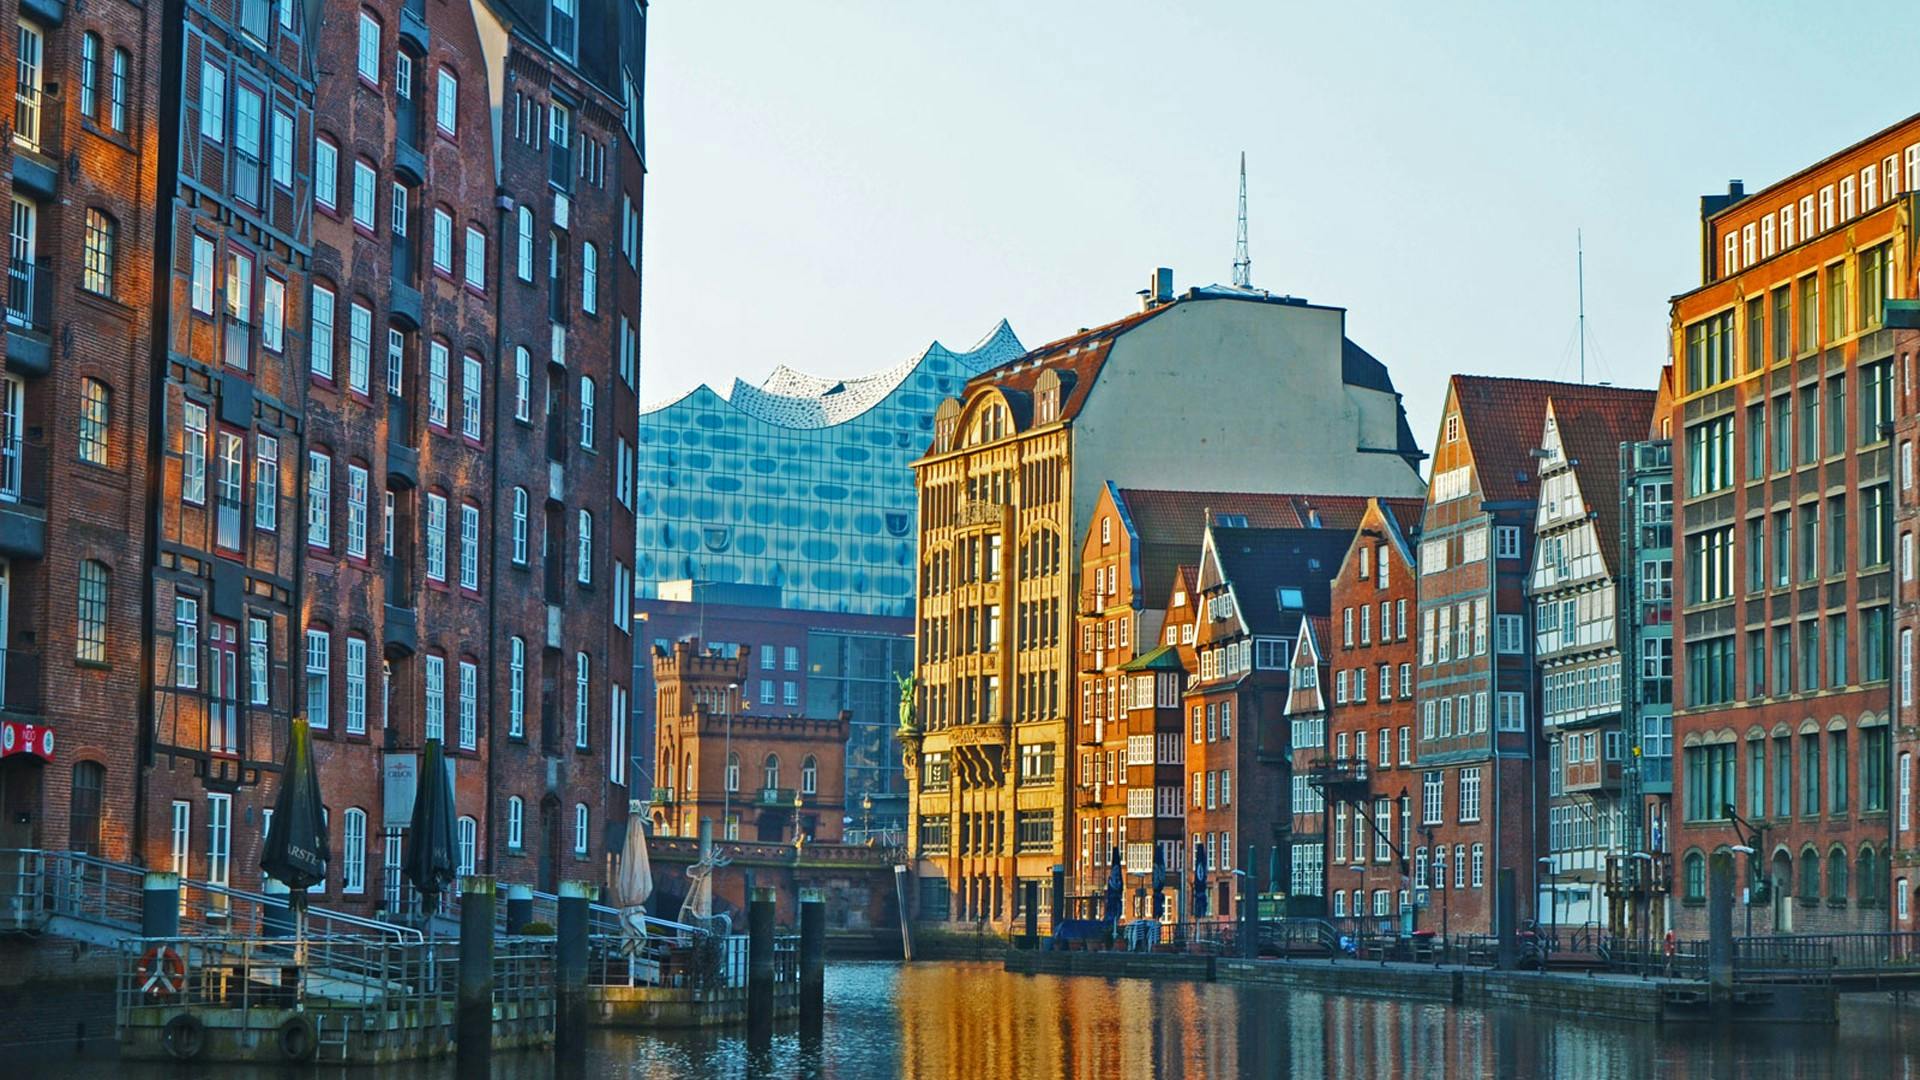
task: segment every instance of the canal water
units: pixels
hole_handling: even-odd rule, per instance
[[[587,1063],[587,1077],[650,1080],[765,1077],[922,1078],[968,1077],[1079,1080],[1148,1077],[1565,1077],[1574,1078],[1869,1077],[1879,1080],[1920,1079],[1920,1000],[1899,1006],[1883,995],[1846,998],[1838,1027],[1719,1030],[1631,1025],[1520,1010],[1495,1010],[1219,984],[1008,974],[995,962],[835,963],[827,971],[825,1035],[815,1044],[785,1027],[763,1051],[751,1051],[743,1034],[596,1032]],[[167,1066],[129,1067],[101,1057],[48,1065],[39,1075],[155,1079],[184,1075]],[[318,1069],[317,1075],[387,1080],[454,1077],[451,1061],[377,1070]],[[495,1077],[534,1078],[552,1074],[545,1055],[503,1055],[496,1059]],[[252,1069],[194,1070],[194,1075],[249,1078]],[[259,1077],[289,1075],[261,1069]]]

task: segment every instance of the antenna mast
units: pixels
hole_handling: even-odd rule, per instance
[[[1578,310],[1579,361],[1580,369],[1580,383],[1586,384],[1586,349],[1584,295],[1584,262],[1583,239],[1581,230],[1576,229]]]
[[[1243,150],[1240,157],[1237,237],[1232,280],[1235,287],[1250,290],[1250,260],[1248,248],[1248,233],[1245,154]]]

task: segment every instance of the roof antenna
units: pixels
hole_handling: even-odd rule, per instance
[[[1237,236],[1232,281],[1234,286],[1241,289],[1251,289],[1250,274],[1250,260],[1248,248],[1248,234],[1245,154],[1242,150],[1240,157]]]
[[[1579,361],[1580,383],[1584,385],[1586,381],[1586,346],[1584,296],[1584,262],[1583,239],[1581,230],[1576,229],[1577,264]]]

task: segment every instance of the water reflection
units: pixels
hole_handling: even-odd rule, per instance
[[[1523,1011],[1467,1009],[1422,1002],[1338,997],[1234,985],[1010,975],[993,963],[927,963],[908,966],[874,963],[830,966],[824,1035],[809,1037],[788,1024],[764,1047],[750,1048],[743,1033],[685,1032],[660,1034],[596,1031],[585,1062],[585,1076],[661,1080],[685,1077],[869,1078],[1028,1077],[1056,1080],[1151,1076],[1262,1077],[1699,1077],[1858,1076],[1884,1080],[1920,1080],[1920,1006],[1896,1006],[1879,997],[1846,999],[1838,1028],[1659,1029]],[[104,1059],[66,1063],[43,1074],[154,1079],[181,1075],[165,1065],[135,1068]],[[359,1080],[456,1077],[452,1061],[375,1070],[320,1069],[316,1075]],[[493,1075],[514,1080],[554,1075],[550,1056],[502,1055]],[[280,1077],[280,1070],[219,1070],[219,1077]]]

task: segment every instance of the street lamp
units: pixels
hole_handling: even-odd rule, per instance
[[[1747,845],[1742,844],[1730,846],[1729,851],[1745,854],[1748,872],[1747,877],[1748,884],[1743,888],[1743,905],[1745,913],[1746,937],[1752,937],[1752,883],[1755,879],[1754,848]]]
[[[738,683],[729,683],[725,706],[725,716],[723,770],[723,811],[721,830],[723,838],[730,839],[730,798],[735,778],[729,774],[732,767],[731,740],[731,728],[733,716],[735,695],[739,687]]]
[[[797,853],[803,846],[805,841],[802,828],[801,811],[804,806],[804,799],[802,793],[796,789],[793,800],[793,816],[794,844]]]

